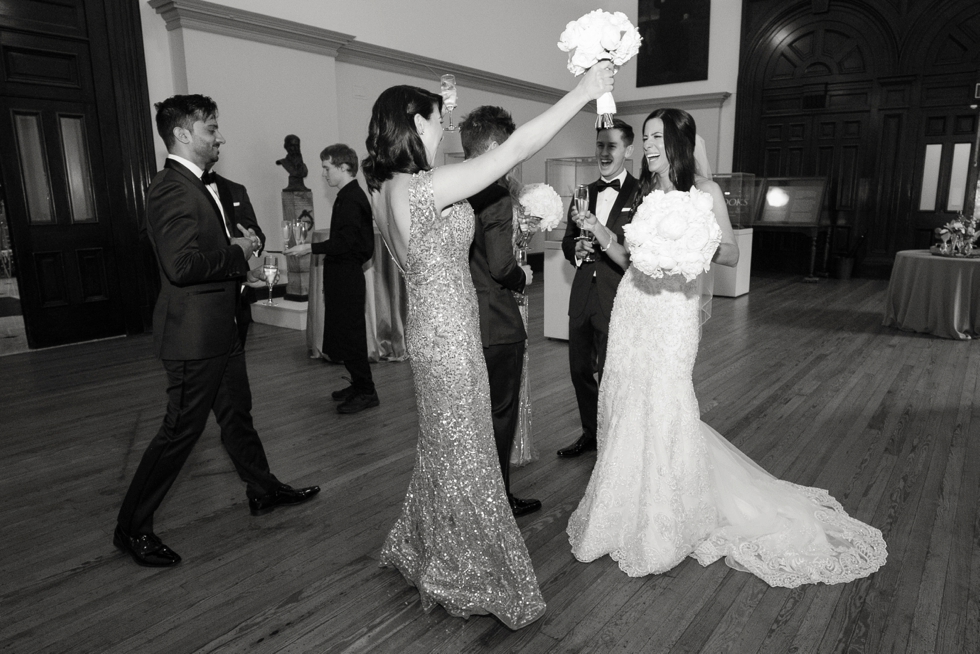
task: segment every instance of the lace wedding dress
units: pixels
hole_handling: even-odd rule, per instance
[[[546,609],[525,544],[507,500],[492,430],[488,377],[480,337],[477,300],[467,259],[476,221],[472,209],[466,201],[452,206],[448,219],[437,214],[433,199],[430,171],[413,176],[409,189],[411,223],[405,277],[409,301],[406,334],[418,407],[419,431],[415,466],[401,513],[381,550],[381,565],[396,567],[419,590],[423,608],[429,612],[437,602],[454,616],[492,613],[513,630],[539,619]]]
[[[630,577],[666,572],[690,555],[706,566],[724,556],[729,566],[755,574],[771,586],[792,587],[808,583],[840,583],[867,576],[886,563],[886,545],[879,530],[851,518],[825,490],[800,486],[771,476],[701,420],[692,379],[700,332],[700,295],[697,282],[674,274],[657,280],[631,266],[618,288],[610,323],[607,354],[599,400],[598,458],[584,497],[570,519],[567,530],[575,557],[587,563],[608,553]]]

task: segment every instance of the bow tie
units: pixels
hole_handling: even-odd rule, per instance
[[[216,173],[212,170],[207,170],[202,174],[201,178],[202,182],[206,185],[212,184],[216,182]]]
[[[599,193],[608,188],[612,188],[618,192],[621,188],[621,183],[619,179],[616,179],[609,182],[600,179],[596,185],[596,192]]]

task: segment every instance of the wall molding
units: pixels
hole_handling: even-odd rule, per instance
[[[567,91],[433,58],[357,41],[355,36],[272,17],[201,0],[149,0],[149,4],[164,19],[168,32],[186,28],[333,57],[340,62],[418,77],[436,79],[441,73],[450,72],[456,76],[458,86],[551,104],[561,98]]]
[[[720,109],[732,95],[730,92],[713,92],[709,93],[676,96],[660,97],[639,100],[617,101],[617,109],[619,114],[647,114],[656,109],[668,107],[687,110],[698,109]]]

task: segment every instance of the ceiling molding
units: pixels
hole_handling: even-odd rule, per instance
[[[354,40],[354,36],[333,31],[200,0],[149,0],[149,5],[163,17],[168,31],[185,28],[212,33],[334,57],[343,46]]]
[[[728,92],[714,92],[710,93],[677,96],[661,97],[640,100],[622,101],[617,101],[617,109],[619,114],[645,114],[659,108],[672,107],[686,110],[699,109],[716,109],[721,108],[732,94]]]
[[[458,86],[507,95],[520,98],[552,104],[565,95],[567,91],[444,61],[371,44],[354,41],[341,48],[336,60],[346,63],[436,80],[442,73],[452,73],[455,77]]]

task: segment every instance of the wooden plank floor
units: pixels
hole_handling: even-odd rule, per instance
[[[408,362],[373,365],[382,406],[353,416],[338,416],[328,392],[340,387],[344,368],[307,359],[304,333],[254,325],[248,355],[256,421],[276,474],[292,484],[320,484],[324,492],[309,504],[254,519],[212,422],[156,518],[157,531],[185,560],[174,570],[139,569],[110,544],[116,512],[142,451],[163,418],[165,378],[147,337],[112,340],[0,358],[0,652],[530,652],[892,652],[961,654],[980,650],[980,345],[905,333],[880,327],[886,281],[826,280],[810,285],[788,276],[755,276],[750,294],[738,299],[715,298],[713,319],[705,325],[695,379],[704,419],[778,477],[828,489],[852,515],[882,529],[889,547],[889,563],[871,578],[844,585],[779,589],[718,563],[704,569],[691,558],[665,575],[630,580],[608,558],[586,565],[574,561],[563,530],[586,485],[595,456],[559,461],[553,452],[577,437],[577,413],[568,375],[565,343],[543,339],[541,280],[532,285],[531,374],[534,434],[542,457],[513,474],[515,493],[543,500],[543,511],[519,520],[549,609],[541,621],[514,633],[492,618],[453,619],[440,609],[424,614],[416,593],[395,571],[377,568],[378,550],[399,509],[412,467],[417,423]]]

